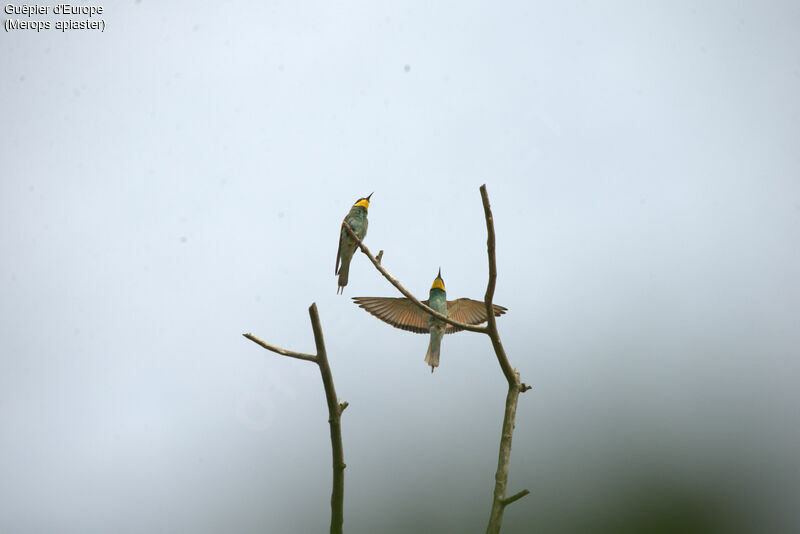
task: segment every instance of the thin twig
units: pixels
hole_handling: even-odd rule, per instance
[[[309,361],[316,363],[316,357],[312,355],[286,350],[268,343],[262,340],[250,333],[247,333],[242,336],[256,343],[266,349],[271,351],[288,357]]]
[[[503,500],[502,503],[504,507],[509,505],[514,502],[528,495],[531,492],[527,489],[524,489],[516,494]]]
[[[341,534],[343,522],[344,478],[344,470],[346,466],[344,462],[340,419],[341,414],[348,405],[346,401],[340,403],[337,398],[333,380],[325,348],[323,334],[316,303],[312,303],[309,309],[309,313],[317,352],[315,356],[286,350],[267,343],[251,334],[243,334],[246,338],[271,351],[285,356],[315,362],[319,367],[323,383],[329,414],[329,421],[332,449],[333,477],[331,503],[331,515],[330,534]]]
[[[370,260],[379,272],[408,299],[425,312],[446,323],[468,331],[482,333],[487,333],[486,327],[472,325],[455,321],[448,317],[434,310],[420,301],[383,267],[381,263],[362,242],[346,222],[344,222],[343,226],[355,241],[361,250]],[[493,309],[490,314],[494,317]]]

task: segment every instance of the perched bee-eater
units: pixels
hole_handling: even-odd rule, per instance
[[[361,297],[352,297],[355,303],[379,319],[397,328],[417,333],[430,333],[430,340],[425,360],[431,367],[431,373],[439,365],[440,345],[443,335],[457,332],[464,329],[446,323],[423,311],[407,298]],[[488,321],[484,302],[463,298],[447,301],[444,283],[439,268],[439,272],[431,287],[428,300],[421,301],[434,310],[458,322],[475,325]],[[506,313],[507,308],[494,304],[493,310],[495,317]]]
[[[339,276],[338,283],[337,294],[343,292],[343,288],[348,284],[349,269],[350,263],[355,252],[357,244],[344,227],[344,223],[348,224],[356,235],[362,240],[366,237],[368,222],[367,214],[369,206],[369,199],[373,193],[367,196],[358,199],[351,208],[348,214],[344,219],[340,232],[340,237],[337,254],[335,272]]]

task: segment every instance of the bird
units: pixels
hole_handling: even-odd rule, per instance
[[[340,231],[340,236],[336,259],[335,274],[338,275],[338,283],[337,294],[342,293],[344,288],[348,283],[349,269],[351,261],[357,247],[357,243],[347,231],[344,225],[348,224],[361,241],[365,238],[368,226],[368,221],[367,214],[370,202],[370,198],[374,192],[367,196],[360,198],[354,203],[346,217],[344,219]]]
[[[439,366],[440,346],[443,335],[460,331],[464,328],[451,325],[425,312],[407,298],[375,297],[353,297],[353,301],[360,307],[381,320],[397,328],[417,333],[430,333],[430,340],[424,362],[431,366],[431,373]],[[455,321],[472,325],[478,325],[488,320],[485,303],[467,298],[462,298],[446,301],[446,291],[440,269],[429,291],[429,299],[421,302],[431,308]],[[507,311],[505,307],[493,304],[493,312],[496,317],[502,315]]]

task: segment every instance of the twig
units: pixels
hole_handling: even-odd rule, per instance
[[[312,355],[287,350],[267,343],[250,333],[243,334],[244,337],[256,343],[266,349],[285,356],[308,361],[315,362],[316,364],[316,357]]]
[[[342,225],[350,235],[356,242],[361,251],[366,255],[381,274],[408,299],[425,312],[442,321],[465,330],[481,333],[487,333],[486,327],[472,325],[455,321],[448,317],[434,310],[420,301],[384,268],[381,263],[362,242],[346,222]],[[492,318],[494,314],[492,310]]]
[[[343,522],[344,478],[344,470],[346,466],[344,462],[340,420],[341,414],[348,405],[346,401],[340,403],[337,398],[333,380],[325,348],[323,334],[316,303],[312,303],[309,309],[309,313],[317,352],[314,356],[307,354],[285,350],[265,342],[250,334],[242,334],[247,338],[268,350],[285,356],[314,362],[319,366],[325,392],[328,408],[332,450],[333,478],[331,502],[331,515],[330,534],[341,534]]]
[[[530,493],[529,489],[524,489],[516,494],[503,500],[502,504],[504,507],[524,497]]]

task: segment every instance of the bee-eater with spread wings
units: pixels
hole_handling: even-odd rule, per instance
[[[397,328],[417,333],[430,333],[430,340],[425,360],[431,367],[431,373],[439,365],[440,345],[443,335],[457,332],[464,329],[446,323],[425,312],[406,298],[366,297],[352,297],[355,303],[379,319]],[[445,288],[440,269],[438,274],[431,287],[428,300],[422,302],[434,310],[458,322],[475,325],[488,321],[484,302],[463,298],[447,301]],[[500,316],[506,312],[507,308],[497,305],[493,305],[494,316]]]

